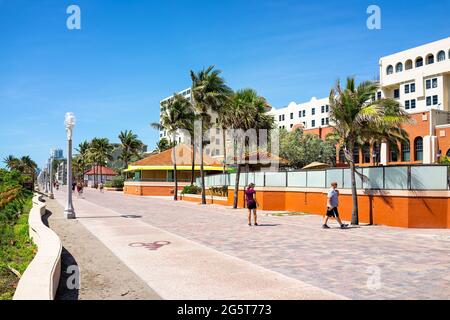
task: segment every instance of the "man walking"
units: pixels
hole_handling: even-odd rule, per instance
[[[337,189],[338,185],[337,182],[333,182],[327,196],[327,212],[324,218],[323,230],[324,229],[329,229],[331,228],[327,225],[329,218],[335,218],[336,220],[339,224],[342,230],[348,227],[348,225],[342,223],[341,219],[340,219],[338,210],[339,202],[339,192]]]

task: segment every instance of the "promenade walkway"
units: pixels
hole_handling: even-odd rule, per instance
[[[93,234],[163,299],[333,299],[337,298],[368,299],[450,299],[450,230],[416,230],[371,226],[341,230],[335,224],[332,230],[321,230],[321,218],[316,216],[277,217],[260,215],[260,227],[247,227],[245,210],[237,210],[215,205],[202,206],[194,203],[176,202],[166,198],[137,197],[127,196],[120,193],[103,193],[93,190],[86,190],[84,199],[75,198],[74,203],[80,223]],[[64,202],[64,192],[58,191],[55,196],[60,203]]]

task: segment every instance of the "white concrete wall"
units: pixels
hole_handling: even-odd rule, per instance
[[[29,215],[29,230],[30,236],[38,248],[38,252],[22,276],[14,295],[13,300],[53,300],[55,296],[59,283],[61,268],[61,260],[62,244],[57,234],[50,229],[46,227],[42,221],[42,217],[46,212],[46,204],[40,201],[40,196],[36,195],[33,199],[33,206]]]

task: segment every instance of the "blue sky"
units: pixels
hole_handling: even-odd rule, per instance
[[[131,129],[152,149],[158,138],[158,133],[149,127],[149,123],[159,121],[159,100],[190,85],[189,72],[212,64],[223,70],[224,76],[232,88],[253,87],[275,107],[285,106],[291,101],[301,102],[309,100],[312,96],[323,97],[327,96],[336,79],[354,75],[359,79],[371,79],[378,75],[378,61],[381,56],[450,36],[448,17],[450,10],[450,0],[371,1],[235,0],[212,1],[200,0],[183,1],[167,0],[74,0],[70,1],[56,0],[0,0],[0,158],[13,154],[19,156],[29,154],[42,166],[51,147],[65,147],[64,114],[68,111],[76,112],[78,120],[74,140],[75,144],[94,137],[106,137],[115,142],[120,130]],[[66,9],[72,3],[81,7],[82,29],[70,31],[66,27]],[[368,30],[366,9],[371,4],[380,5],[382,12],[382,30]]]

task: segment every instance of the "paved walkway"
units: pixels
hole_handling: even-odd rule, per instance
[[[56,300],[91,300],[95,299],[108,300],[156,300],[161,299],[151,288],[125,265],[103,244],[77,220],[68,220],[63,217],[64,208],[56,201],[47,199],[47,218],[48,224],[59,236],[63,244],[62,263],[61,267],[62,271],[60,283],[56,296]],[[80,270],[78,278],[81,284],[79,290],[68,288],[67,283],[73,284],[73,265]]]
[[[321,218],[316,216],[278,217],[260,216],[261,227],[247,227],[245,210],[234,210],[220,206],[203,206],[193,203],[172,201],[164,198],[136,197],[126,196],[120,193],[102,193],[92,190],[86,190],[85,200],[75,199],[75,205],[80,217],[79,221],[89,230],[163,298],[289,298],[294,299],[305,298],[398,299],[450,299],[450,230],[420,230],[379,227],[365,227],[342,230],[336,229],[320,230]],[[163,240],[172,243],[155,251],[128,246],[134,242],[151,242]],[[60,202],[65,195],[60,192],[55,195]]]

